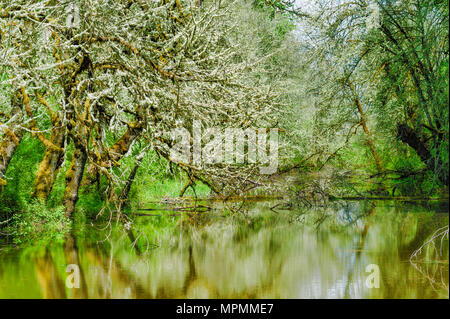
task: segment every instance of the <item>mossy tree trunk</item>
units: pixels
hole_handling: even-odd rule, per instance
[[[21,128],[19,128],[10,130],[5,128],[5,134],[4,138],[0,143],[0,186],[6,186],[6,181],[5,177],[8,166],[22,138],[23,134]]]
[[[439,161],[439,156],[433,155],[431,148],[427,142],[428,138],[422,133],[417,130],[412,128],[406,124],[399,124],[397,127],[397,135],[400,140],[408,145],[415,150],[417,154],[421,160],[426,166],[429,171],[435,172],[436,168],[442,167],[442,165]],[[444,185],[449,186],[449,178],[448,167],[441,170],[436,176]]]
[[[21,127],[16,124],[21,121],[16,119],[11,125],[11,128],[4,128],[4,136],[0,143],[0,186],[6,186],[6,181],[5,177],[8,166],[13,156],[23,137],[23,131]],[[10,112],[14,115],[21,114],[20,104],[19,99],[19,92],[16,94],[11,94],[12,112]]]
[[[45,200],[47,200],[52,188],[57,175],[61,166],[65,150],[64,149],[64,144],[66,136],[66,129],[61,119],[61,114],[55,113],[44,98],[37,93],[37,100],[48,109],[51,117],[52,129],[48,143],[43,143],[46,147],[46,153],[39,167],[35,181],[33,197]]]
[[[106,168],[110,168],[114,166],[129,150],[131,146],[137,139],[141,133],[143,128],[140,126],[133,127],[129,127],[122,137],[113,144],[107,151],[97,155],[98,158],[96,160],[99,165]],[[91,163],[87,171],[86,177],[82,185],[90,185],[94,183],[99,177],[99,169],[97,165]]]
[[[66,134],[65,133],[65,128],[59,125],[52,129],[51,135],[50,139],[51,143],[59,147],[60,149],[47,148],[45,155],[40,165],[36,176],[34,188],[33,197],[45,200],[47,200],[52,188],[57,175],[61,166],[64,154],[63,148]]]
[[[72,156],[72,162],[70,167],[66,173],[66,186],[64,195],[63,199],[63,203],[65,207],[65,215],[70,218],[73,214],[75,210],[75,206],[79,198],[78,195],[79,189],[83,175],[87,159],[87,154],[84,148],[77,145]]]
[[[89,144],[89,139],[92,126],[89,110],[91,100],[87,99],[84,105],[84,113],[77,116],[79,123],[75,124],[71,115],[68,117],[70,125],[68,127],[68,133],[71,137],[74,143],[75,148],[73,152],[71,164],[65,175],[66,184],[63,199],[63,204],[65,207],[65,213],[66,217],[71,218],[75,210],[76,204],[79,198],[79,190],[88,158],[88,152],[87,148]]]
[[[376,150],[374,141],[371,133],[368,127],[367,122],[366,115],[363,109],[360,98],[359,97],[353,84],[349,81],[347,81],[348,84],[353,96],[354,101],[360,116],[360,121],[364,131],[366,135],[367,142],[369,146],[370,150],[375,162],[376,166],[378,172],[381,172],[383,168],[381,160]]]

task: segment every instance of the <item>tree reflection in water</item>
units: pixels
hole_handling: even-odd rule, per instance
[[[140,255],[132,249],[126,233],[100,243],[86,236],[68,236],[65,245],[0,252],[0,297],[20,298],[448,298],[448,238],[443,240],[442,254],[437,258],[429,257],[426,263],[422,261],[411,264],[408,257],[438,229],[448,224],[448,214],[435,213],[416,205],[410,206],[378,201],[378,203],[356,203],[319,210],[271,211],[272,203],[257,203],[244,217],[226,218],[214,218],[214,212],[195,219],[183,227],[178,236],[172,236],[158,242],[158,247]],[[70,289],[64,284],[68,275],[65,271],[68,264],[78,264],[80,272],[80,289]],[[365,284],[367,277],[366,266],[370,264],[377,264],[380,270],[380,288],[369,289]]]

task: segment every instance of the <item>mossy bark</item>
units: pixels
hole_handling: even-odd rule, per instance
[[[64,154],[63,148],[64,144],[65,136],[65,128],[61,127],[54,127],[51,133],[50,142],[61,149],[47,148],[45,155],[40,165],[36,176],[34,188],[33,197],[45,200],[47,200],[52,188],[57,175],[61,166]]]
[[[412,128],[406,124],[399,124],[397,128],[397,135],[400,140],[408,145],[415,150],[417,154],[420,158],[422,162],[426,165],[428,170],[435,172],[436,168],[441,166],[439,162],[439,157],[434,155],[433,154],[430,147],[427,143],[428,138],[418,131]],[[448,166],[445,169],[437,174],[437,177],[444,185],[449,186],[449,181]]]
[[[99,176],[99,172],[98,165],[107,168],[113,167],[117,161],[118,161],[128,152],[130,148],[133,143],[137,138],[142,131],[142,127],[130,127],[119,140],[108,149],[107,152],[100,154],[101,158],[97,158],[97,165],[96,165],[92,163],[89,166],[83,185],[90,185],[94,183]]]
[[[65,216],[71,218],[74,212],[76,204],[79,198],[78,196],[79,190],[85,167],[87,159],[87,153],[83,147],[76,146],[72,158],[72,162],[70,167],[66,173],[66,186],[64,195],[63,199],[63,203],[65,207]]]
[[[0,186],[6,186],[6,181],[5,177],[8,166],[22,138],[23,134],[21,129],[19,128],[13,130],[6,130],[4,138],[0,143]]]
[[[363,110],[362,105],[355,88],[354,88],[353,84],[349,81],[348,80],[348,84],[353,95],[354,101],[360,116],[360,121],[364,131],[366,135],[366,137],[370,150],[375,161],[376,166],[378,172],[381,172],[383,168],[381,160],[376,150],[374,141],[371,133],[368,127],[367,122],[366,116]]]
[[[21,121],[17,119],[10,124],[10,128],[5,128],[3,138],[0,142],[0,187],[7,184],[5,177],[8,166],[15,152],[21,141],[23,136],[23,129],[16,124]],[[19,94],[11,94],[12,114],[21,114]]]

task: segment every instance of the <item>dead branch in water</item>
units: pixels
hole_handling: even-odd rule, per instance
[[[444,289],[447,293],[447,299],[448,297],[448,284],[445,283],[443,269],[445,270],[445,266],[440,259],[445,256],[444,253],[444,240],[449,238],[449,225],[440,228],[434,232],[430,239],[423,244],[411,255],[410,260],[411,265],[422,275],[426,278],[434,289]],[[420,259],[421,255],[430,256],[435,258],[438,264],[434,263],[430,264],[430,260]]]

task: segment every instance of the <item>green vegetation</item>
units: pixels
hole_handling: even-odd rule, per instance
[[[70,10],[58,1],[36,0],[0,1],[0,229],[2,236],[21,246],[68,241],[68,235],[81,234],[91,222],[105,231],[102,236],[115,239],[128,237],[123,246],[136,248],[136,255],[173,239],[186,223],[208,228],[207,199],[224,203],[219,212],[225,219],[244,225],[232,234],[240,238],[278,221],[263,214],[253,219],[247,215],[245,197],[277,195],[289,201],[288,207],[326,207],[330,199],[405,198],[448,199],[449,169],[449,3],[437,0],[363,1],[321,0],[305,8],[290,0],[219,1],[215,0],[167,0],[146,2],[121,0],[74,1]],[[247,130],[246,146],[236,149],[236,162],[207,163],[208,150],[216,133],[205,133],[207,128]],[[276,172],[270,175],[262,174],[257,163],[251,162],[251,133],[269,132],[271,127],[279,129]],[[190,159],[182,162],[172,152],[186,146],[172,136],[175,129],[193,132],[197,125],[204,129],[199,141],[188,138]],[[263,159],[271,147],[258,145],[258,160]],[[201,164],[195,160],[196,147],[201,147]],[[329,218],[322,212],[312,217],[314,221]],[[418,223],[412,223],[410,231],[415,234]],[[330,231],[343,230],[338,223]]]
[[[25,211],[14,214],[11,221],[11,226],[6,228],[6,232],[13,237],[15,244],[29,244],[38,245],[41,240],[45,245],[45,243],[62,241],[66,232],[70,230],[71,221],[64,215],[64,208],[61,206],[50,210],[44,203],[34,199],[26,208]]]

